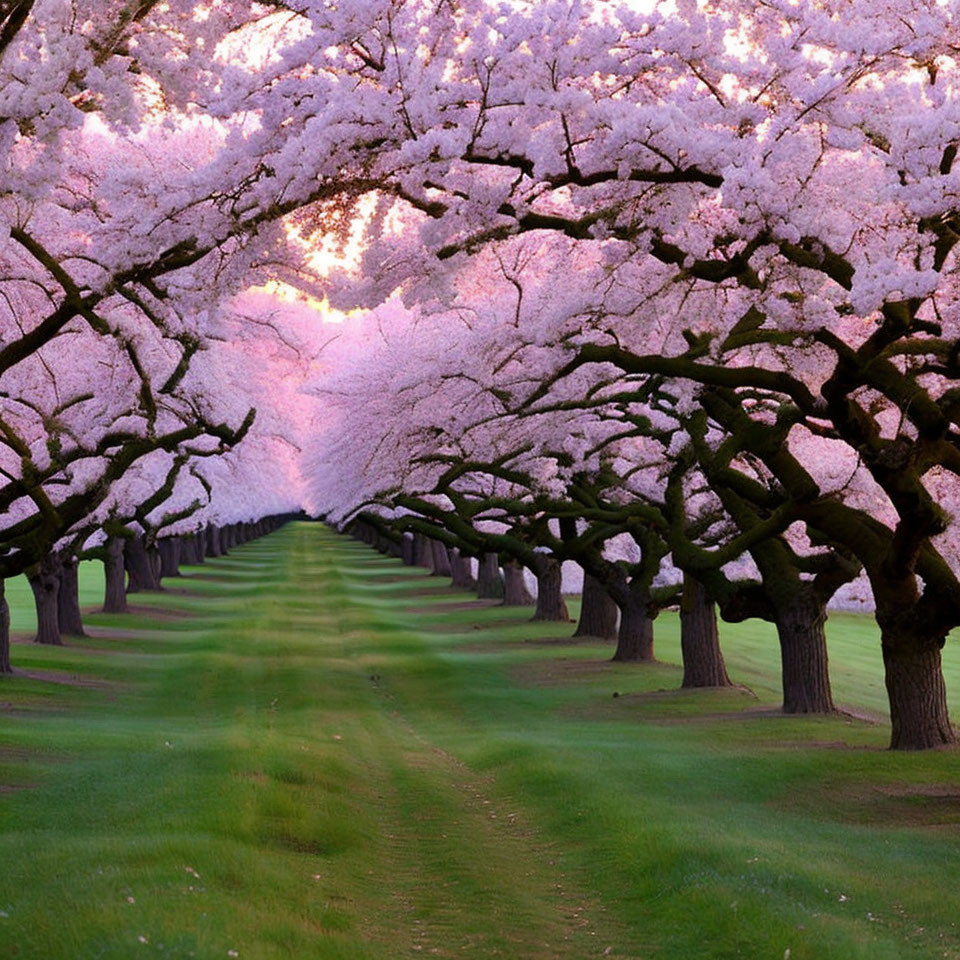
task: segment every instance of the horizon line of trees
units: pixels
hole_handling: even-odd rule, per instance
[[[64,637],[86,637],[79,595],[79,568],[82,561],[100,561],[104,572],[104,597],[101,609],[103,613],[127,613],[130,595],[163,591],[163,579],[182,577],[181,566],[204,564],[207,559],[225,556],[235,548],[276,531],[286,523],[302,517],[303,513],[285,513],[222,524],[200,522],[177,533],[163,532],[168,524],[122,523],[114,519],[91,537],[71,539],[24,569],[34,600],[37,624],[34,643],[61,646]],[[16,674],[11,658],[9,605],[5,596],[4,580],[0,578],[0,676]]]

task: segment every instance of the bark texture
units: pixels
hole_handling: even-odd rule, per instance
[[[573,636],[578,637],[584,636],[612,640],[617,639],[618,606],[602,583],[585,571],[581,603],[581,611],[577,626]]]
[[[161,562],[160,577],[180,577],[180,565],[182,552],[181,539],[177,537],[166,537],[159,540],[157,545]]]
[[[731,686],[720,647],[715,604],[709,598],[702,584],[694,578],[685,574],[680,607],[681,635],[681,648],[684,672],[682,688]]]
[[[125,586],[125,565],[124,561],[125,541],[117,536],[107,540],[104,547],[105,553],[104,565],[105,583],[105,594],[103,612],[110,613],[125,613],[128,609]]]
[[[891,749],[926,749],[956,743],[956,735],[949,721],[945,687],[942,670],[940,645],[936,642],[928,644],[925,649],[916,649],[917,644],[904,644],[901,638],[883,634],[882,645],[886,686],[890,702],[892,726]]]
[[[781,653],[783,697],[783,712],[790,714],[827,714],[835,712],[830,685],[825,631],[826,613],[825,604],[812,597],[807,591],[801,590],[796,593],[792,601],[776,611],[776,625]]]
[[[60,572],[60,581],[58,593],[58,614],[59,630],[62,635],[85,636],[79,600],[79,579],[78,575],[79,561],[74,557],[63,561]]]
[[[214,524],[208,524],[206,531],[206,543],[205,556],[212,558],[220,557],[223,553],[219,528]]]
[[[43,644],[58,645],[63,644],[59,628],[58,607],[58,600],[60,580],[60,561],[52,555],[47,555],[27,576],[34,596],[37,619],[37,631],[35,642]]]
[[[611,660],[619,662],[651,662],[655,660],[654,653],[653,621],[649,615],[646,599],[630,593],[618,603],[621,616],[617,639],[617,647]]]
[[[479,599],[501,599],[504,595],[504,582],[500,572],[498,554],[489,552],[483,554],[480,560],[477,581],[477,595]]]
[[[146,545],[142,536],[134,536],[126,540],[123,556],[128,578],[127,592],[131,593],[143,591],[160,591],[160,585],[158,577],[158,567]]]
[[[451,574],[452,580],[452,586],[459,589],[470,590],[476,589],[476,582],[472,574],[469,559],[461,554],[460,549],[454,548],[450,551]]]
[[[503,606],[529,606],[534,604],[534,598],[527,588],[524,572],[524,567],[516,561],[508,560],[503,565],[504,593]]]
[[[162,573],[162,560],[158,546],[155,543],[146,547],[147,558],[155,584],[157,589],[162,589],[161,583]]]
[[[180,542],[180,556],[179,561],[180,565],[194,565],[197,563],[196,554],[196,537],[192,534],[188,534],[179,538]]]
[[[445,544],[437,540],[430,540],[430,545],[432,558],[433,576],[451,577],[451,567],[449,553]]]
[[[570,618],[561,590],[562,583],[561,564],[555,557],[539,556],[535,572],[537,579],[537,591],[536,609],[532,620],[537,621],[568,622]]]
[[[415,565],[414,544],[414,539],[412,535],[404,534],[401,549],[401,559],[403,564],[410,566]]]
[[[430,539],[420,532],[414,533],[414,565],[433,570],[433,557]]]

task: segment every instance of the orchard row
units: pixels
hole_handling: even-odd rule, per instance
[[[29,569],[72,542],[101,542],[115,523],[135,537],[178,522],[222,525],[303,507],[342,523],[361,513],[387,537],[416,531],[477,558],[495,552],[544,576],[564,559],[575,559],[618,604],[625,646],[643,648],[650,618],[686,581],[731,620],[764,616],[779,629],[787,710],[831,710],[822,622],[832,597],[859,598],[879,622],[895,748],[925,748],[954,742],[939,652],[960,619],[960,291],[956,273],[960,225],[960,35],[953,5],[927,0],[617,3],[607,0],[496,3],[486,0],[112,1],[18,0],[0,6],[0,315],[2,576]],[[337,331],[309,320],[294,291],[352,313]]]

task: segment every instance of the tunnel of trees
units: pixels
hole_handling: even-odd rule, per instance
[[[684,687],[729,685],[716,619],[773,623],[781,656],[784,713],[833,713],[825,625],[830,605],[855,601],[876,617],[895,748],[922,749],[953,743],[940,650],[960,620],[960,557],[955,506],[960,500],[960,324],[956,278],[959,34],[951,6],[917,2],[852,5],[834,17],[827,3],[679,5],[670,13],[637,5],[344,0],[340,3],[222,2],[127,0],[62,3],[0,2],[0,330],[0,580],[26,573],[36,601],[40,644],[84,632],[76,588],[80,560],[104,563],[106,611],[119,612],[186,566],[223,554],[303,509],[493,602],[530,607],[533,619],[568,620],[562,571],[574,563],[584,578],[579,634],[608,639],[618,662],[654,661],[657,616],[667,607],[681,612]],[[12,673],[8,611],[0,601],[0,673]]]

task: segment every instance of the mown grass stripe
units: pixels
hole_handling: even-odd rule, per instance
[[[612,957],[807,958],[959,957],[956,882],[960,877],[960,768],[956,751],[900,756],[883,750],[886,726],[851,717],[809,719],[776,717],[776,653],[759,627],[724,633],[730,673],[752,691],[679,693],[679,667],[607,665],[604,646],[566,641],[570,627],[526,623],[522,613],[481,604],[317,525],[295,525],[196,569],[165,594],[138,597],[141,612],[124,617],[89,616],[92,637],[58,650],[17,643],[13,657],[24,670],[84,678],[84,686],[19,676],[0,684],[0,781],[26,787],[0,796],[0,958],[254,957],[385,959],[400,956],[556,958]],[[838,699],[879,714],[875,692],[878,655],[870,625],[852,617],[830,624],[831,662],[846,692]],[[666,661],[675,653],[674,625],[665,617],[658,649]]]

